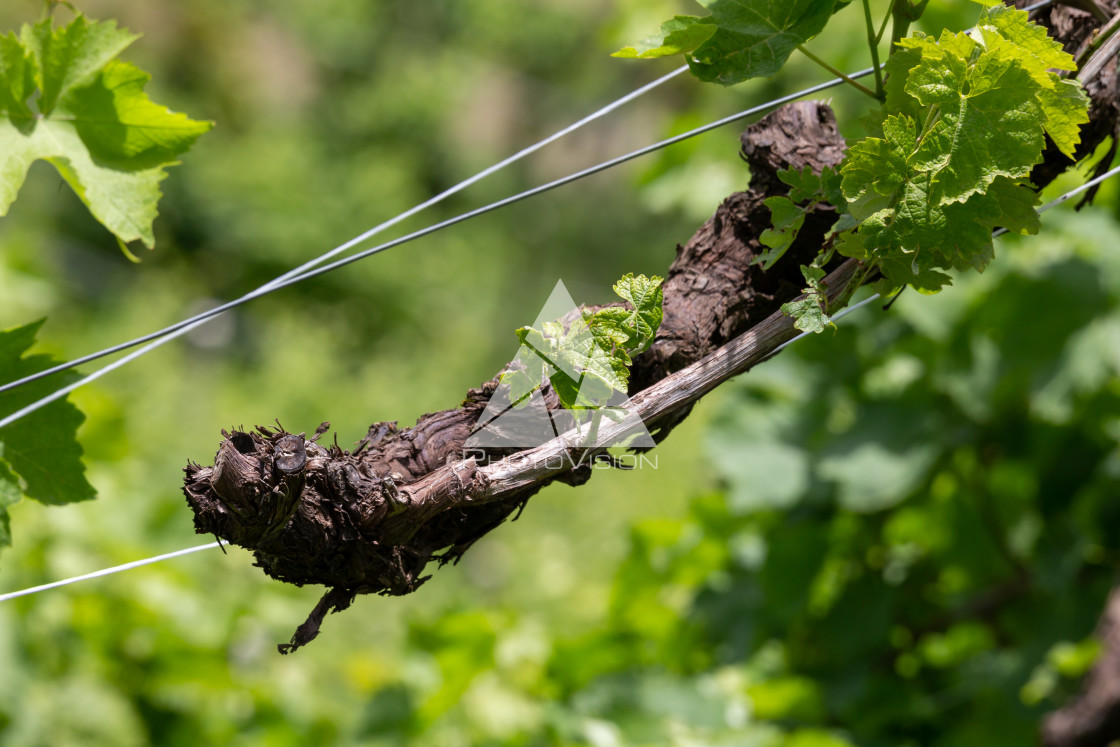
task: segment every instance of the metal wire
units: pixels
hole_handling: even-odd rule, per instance
[[[74,577],[0,595],[0,602],[83,581],[114,574],[119,572],[173,558],[221,546],[221,542],[214,542],[196,546],[111,567]]]
[[[159,330],[52,367],[17,380],[0,385],[0,393],[45,377],[124,350],[179,330],[183,330],[195,321],[212,318],[227,310],[259,296],[279,283],[299,276],[306,271],[434,205],[457,193],[630,102],[686,71],[689,67],[685,65],[607,104],[589,115],[462,181],[442,192],[268,282],[235,301],[209,310]]]

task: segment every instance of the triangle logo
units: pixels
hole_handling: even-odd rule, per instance
[[[567,385],[579,390],[578,402],[603,401],[590,393],[600,394],[603,383],[585,374],[563,357],[555,359],[546,358],[532,347],[522,344],[508,369],[532,369],[529,364],[538,364],[543,370],[541,385],[513,402],[509,383],[500,384],[481,414],[463,448],[512,448],[520,450],[539,446],[575,428],[585,431],[586,447],[603,448],[611,446],[630,447],[653,447],[655,442],[639,417],[625,408],[627,395],[614,389],[605,403],[571,410],[560,408],[549,411],[542,392],[552,379],[564,377]],[[558,281],[534,322],[533,328],[540,330],[547,324],[578,316],[578,308],[562,281]],[[622,424],[622,434],[607,438],[598,435],[596,430],[589,427],[589,422],[596,414]],[[576,333],[576,339],[593,346],[589,331],[585,329]]]

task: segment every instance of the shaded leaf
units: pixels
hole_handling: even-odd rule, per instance
[[[660,31],[636,44],[622,49],[615,56],[636,58],[651,58],[681,53],[685,55],[692,73],[701,80],[730,85],[752,78],[772,76],[777,73],[795,49],[819,33],[839,6],[833,0],[696,0],[711,12],[709,17],[677,16],[662,24]]]
[[[63,398],[51,403],[0,430],[0,443],[3,449],[2,457],[21,480],[23,495],[46,504],[64,504],[93,498],[95,493],[85,478],[81,447],[76,440],[76,431],[84,420],[83,413]],[[41,321],[27,325],[0,332],[0,381],[9,382],[47,368],[55,363],[48,356],[23,354],[32,346]],[[5,416],[52,392],[59,386],[77,378],[75,374],[69,373],[31,383],[0,394],[0,416]]]
[[[758,240],[770,249],[754,259],[753,263],[761,264],[764,270],[770,269],[784,254],[792,244],[804,222],[806,215],[806,209],[794,204],[789,198],[779,196],[766,199],[764,203],[770,210],[772,227],[764,230]]]
[[[803,296],[781,306],[782,313],[794,319],[796,328],[804,332],[818,333],[833,324],[827,312],[827,298],[820,281],[826,276],[824,270],[818,267],[802,265],[801,270],[808,286],[803,289]]]

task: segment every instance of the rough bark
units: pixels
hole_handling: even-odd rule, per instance
[[[1082,83],[1090,99],[1089,122],[1081,129],[1081,142],[1075,152],[1077,162],[1091,155],[1104,140],[1115,135],[1120,117],[1120,98],[1117,94],[1117,61],[1113,60],[1105,65],[1098,75]],[[1048,28],[1051,36],[1061,43],[1066,52],[1076,56],[1082,45],[1100,25],[1088,12],[1061,5],[1053,4],[1031,12],[1031,19]],[[1049,183],[1075,163],[1055,148],[1050,146],[1044,154],[1044,160],[1031,173],[1031,181],[1040,187]],[[1097,0],[1097,4],[1111,16],[1117,12],[1119,0]],[[1111,150],[1101,161],[1100,174],[1110,166],[1116,145],[1114,137]],[[1034,0],[1015,0],[1014,5],[1021,8],[1034,4]],[[1094,188],[1086,196],[1081,204],[1091,200],[1096,193]]]
[[[470,391],[458,408],[425,415],[411,428],[399,428],[395,422],[376,422],[354,450],[318,443],[329,425],[324,423],[310,439],[275,428],[225,432],[212,467],[188,463],[184,491],[199,533],[212,534],[254,551],[257,565],[274,578],[297,585],[320,584],[330,589],[282,652],[290,651],[314,638],[326,613],[345,609],[359,593],[406,595],[422,585],[429,562],[455,562],[474,542],[520,510],[539,489],[555,479],[578,486],[592,475],[589,463],[569,459],[564,469],[539,471],[516,487],[509,478],[510,450],[490,450],[463,461],[463,445],[497,386],[497,377]],[[766,117],[743,133],[741,154],[751,169],[751,189],[731,195],[678,253],[664,281],[664,319],[653,347],[636,359],[631,378],[632,395],[649,391],[675,372],[692,366],[763,322],[797,294],[803,283],[798,266],[815,256],[825,232],[835,218],[829,207],[815,210],[784,259],[767,272],[750,263],[763,250],[757,238],[770,222],[763,199],[786,191],[775,175],[780,168],[834,165],[842,158],[844,146],[830,109],[822,103],[792,104]],[[1115,65],[1106,92],[1094,99],[1093,121],[1085,128],[1083,148],[1090,153],[1116,127]],[[646,423],[659,442],[688,413],[689,402],[670,409],[654,409]],[[1039,187],[1054,178],[1047,164],[1057,162],[1051,148],[1033,178]],[[506,480],[499,492],[491,484],[497,476]],[[1067,45],[1079,45],[1074,27]]]

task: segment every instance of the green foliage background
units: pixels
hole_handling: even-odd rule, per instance
[[[320,594],[268,581],[241,550],[207,553],[0,605],[0,742],[15,745],[269,744],[544,744],[977,745],[1022,743],[1092,661],[1091,631],[1116,567],[1115,502],[1120,481],[1120,274],[1116,187],[1109,186],[1089,211],[1047,213],[1039,238],[1001,240],[993,267],[931,299],[908,293],[887,315],[864,311],[715,393],[657,453],[659,469],[599,474],[581,490],[553,486],[534,499],[519,522],[501,528],[409,599],[361,599],[294,657],[275,654]],[[133,267],[49,168],[39,163],[0,230],[0,328],[48,317],[37,350],[68,359],[233,297],[442,189],[652,77],[658,64],[609,60],[607,54],[683,8],[668,2],[540,2],[525,10],[497,0],[101,2],[80,9],[145,34],[124,57],[152,73],[152,99],[217,124],[166,180],[155,252]],[[330,419],[345,445],[372,423],[449,407],[516,353],[515,328],[530,322],[559,276],[586,303],[609,300],[611,282],[626,272],[658,274],[722,196],[747,183],[732,127],[629,166],[270,296],[80,391],[72,398],[88,416],[79,433],[98,500],[59,509],[22,502],[10,508],[14,546],[0,558],[0,590],[16,589],[200,542],[177,486],[185,459],[209,460],[222,427],[272,422],[302,431]],[[819,71],[795,57],[780,77],[720,90],[683,79],[411,223],[415,227],[821,79]],[[855,12],[812,48],[845,70],[864,66]],[[965,1],[932,4],[926,24],[965,27],[976,11]],[[38,2],[0,5],[0,29],[35,18]],[[832,100],[843,121],[866,105],[839,91]]]

